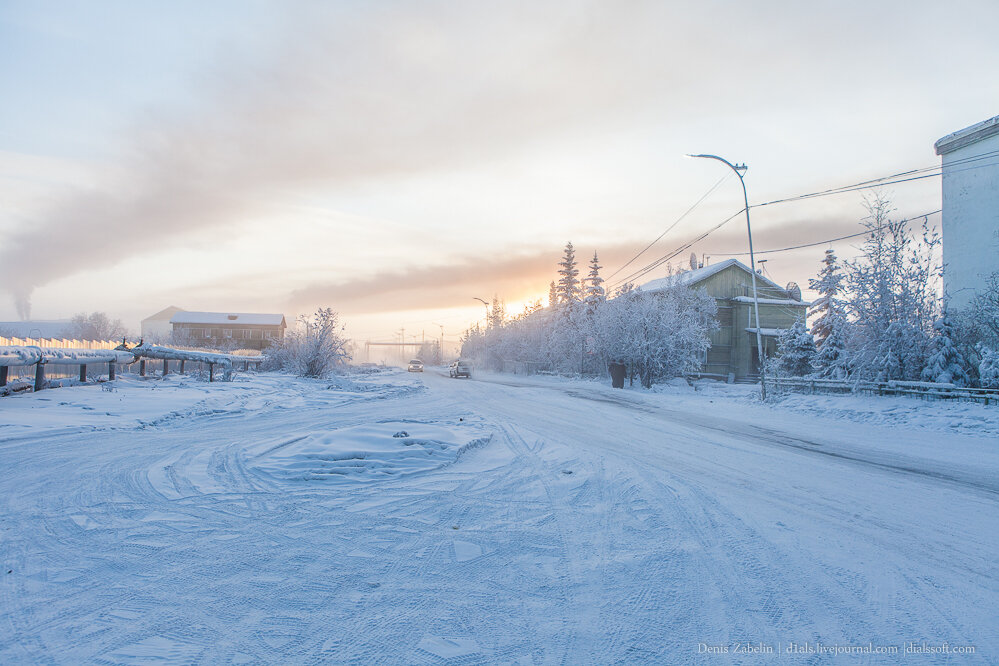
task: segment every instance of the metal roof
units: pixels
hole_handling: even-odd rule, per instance
[[[999,115],[945,136],[938,140],[935,144],[936,155],[943,155],[974,144],[999,133]]]
[[[735,258],[722,261],[718,263],[693,270],[686,271],[670,276],[653,280],[638,287],[642,291],[655,291],[672,285],[679,284],[691,286],[701,282],[714,275],[732,266],[736,266],[751,276],[752,271]],[[756,277],[758,282],[777,289],[783,292],[784,289],[768,278],[757,272]]]
[[[253,325],[276,326],[286,326],[284,316],[280,314],[258,313],[236,313],[198,312],[182,311],[174,314],[170,319],[170,323],[222,325]]]

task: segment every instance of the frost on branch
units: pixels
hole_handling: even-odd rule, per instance
[[[279,345],[273,345],[264,351],[268,359],[264,368],[290,372],[302,377],[321,378],[328,377],[350,360],[350,355],[347,349],[347,339],[342,336],[343,327],[339,321],[339,315],[330,308],[320,308],[311,317],[303,316],[299,317],[297,330],[287,333]]]

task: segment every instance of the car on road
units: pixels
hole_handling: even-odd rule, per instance
[[[418,359],[413,359],[409,362],[408,369],[409,372],[424,372],[424,365],[422,361]]]
[[[471,367],[466,361],[458,360],[452,363],[449,367],[449,375],[453,378],[461,377],[470,378],[471,374]]]

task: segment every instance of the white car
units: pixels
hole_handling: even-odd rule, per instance
[[[409,362],[408,371],[411,372],[423,372],[424,368],[423,362],[418,359],[413,359]]]
[[[456,360],[449,367],[449,373],[450,377],[455,378],[461,377],[470,378],[471,374],[471,369],[469,364],[465,361],[461,360]]]

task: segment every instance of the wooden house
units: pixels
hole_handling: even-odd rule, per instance
[[[284,332],[287,327],[283,314],[195,312],[181,311],[175,313],[170,320],[173,330],[174,341],[180,344],[217,348],[231,346],[238,348],[261,350],[284,338]]]
[[[702,373],[729,381],[753,380],[758,378],[759,363],[753,302],[752,273],[748,267],[734,258],[652,281],[638,288],[644,291],[653,291],[675,284],[682,284],[692,288],[703,289],[717,301],[719,329],[711,334],[711,345],[702,361]],[[805,320],[809,303],[801,300],[800,290],[793,282],[784,288],[757,272],[756,278],[759,306],[760,327],[765,357],[772,356],[776,350],[776,338],[797,320]]]

